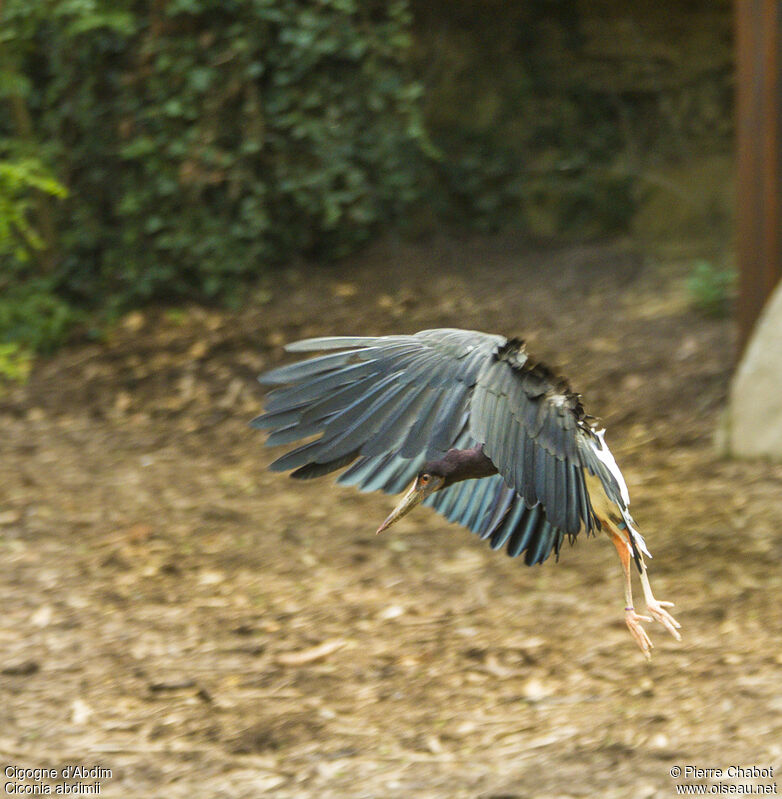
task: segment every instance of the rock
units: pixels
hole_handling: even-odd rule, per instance
[[[782,283],[780,283],[768,301],[750,340],[732,381],[727,419],[726,441],[728,453],[738,457],[768,457],[782,461]]]

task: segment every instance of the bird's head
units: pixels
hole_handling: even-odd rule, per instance
[[[425,467],[418,475],[410,488],[393,511],[380,526],[377,531],[377,534],[387,529],[430,495],[444,486],[446,479],[444,475],[435,473]]]

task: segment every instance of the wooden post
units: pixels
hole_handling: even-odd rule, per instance
[[[737,251],[739,271],[737,318],[739,333],[739,355],[743,351],[765,302],[782,276],[782,2],[778,0],[735,0],[737,52]]]

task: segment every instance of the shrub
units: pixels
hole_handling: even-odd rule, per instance
[[[687,286],[693,306],[705,315],[717,318],[728,314],[733,296],[736,277],[735,270],[717,267],[709,261],[699,260],[695,264],[692,272],[687,281]]]
[[[406,0],[169,0],[165,3],[122,0],[5,0],[2,38],[13,58],[4,76],[15,105],[3,101],[0,79],[0,134],[39,154],[69,189],[69,197],[52,208],[57,235],[50,269],[38,269],[39,278],[0,311],[0,336],[18,335],[45,347],[71,317],[67,305],[120,308],[155,299],[225,299],[269,266],[301,255],[340,256],[364,242],[380,225],[396,221],[416,198],[422,129],[418,109],[420,90],[406,70],[410,18]],[[22,251],[0,251],[0,259],[21,279],[34,271],[20,268]],[[48,321],[39,335],[23,325],[22,315],[41,312]],[[21,232],[32,211],[17,200],[14,227]],[[35,305],[31,298],[32,287],[47,291],[47,298]],[[30,124],[20,124],[19,103]]]

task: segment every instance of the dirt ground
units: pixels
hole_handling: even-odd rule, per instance
[[[333,269],[292,268],[257,289],[244,312],[150,311],[129,315],[104,343],[70,349],[38,365],[29,383],[0,397],[0,760],[7,766],[61,769],[73,763],[110,769],[112,776],[75,780],[112,797],[441,797],[493,799],[560,797],[670,797],[688,779],[671,777],[671,768],[782,767],[782,574],[779,568],[782,466],[726,461],[715,454],[712,437],[725,403],[734,353],[731,322],[705,319],[689,308],[684,280],[693,263],[686,256],[655,260],[622,243],[546,250],[505,238],[380,246]],[[254,376],[284,359],[283,342],[318,334],[412,332],[434,326],[457,326],[525,336],[536,354],[562,369],[608,428],[608,440],[628,480],[636,518],[654,555],[650,578],[659,598],[675,600],[684,640],[679,644],[653,624],[654,658],[648,665],[623,626],[621,568],[608,539],[582,539],[543,567],[527,568],[423,508],[380,537],[372,534],[395,500],[336,486],[330,478],[302,484],[264,469],[276,455],[246,423],[261,410],[263,393]],[[3,772],[6,794],[63,782],[18,778]]]

